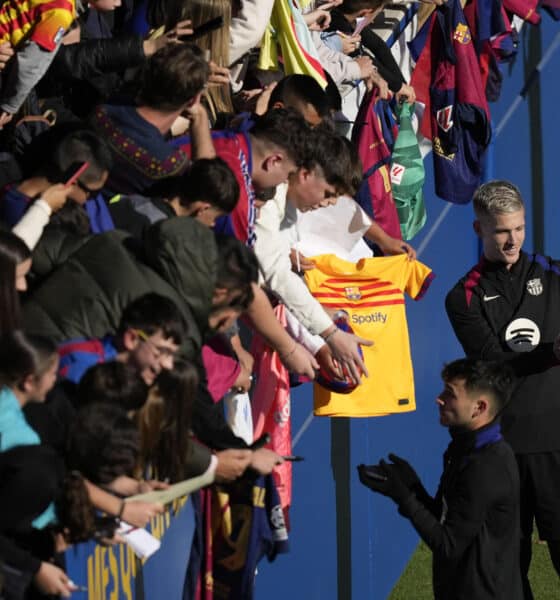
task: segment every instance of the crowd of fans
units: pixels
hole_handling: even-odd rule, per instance
[[[358,346],[372,343],[340,329],[307,290],[300,273],[313,263],[284,247],[280,230],[289,228],[290,210],[318,210],[358,191],[363,169],[353,144],[336,132],[345,85],[378,92],[379,97],[414,103],[415,94],[382,39],[369,26],[355,34],[359,19],[371,20],[382,10],[387,0],[339,0],[305,8],[297,16],[304,22],[325,79],[323,86],[312,76],[263,69],[258,50],[275,8],[272,0],[6,0],[0,4],[0,185],[0,385],[0,557],[5,598],[70,596],[74,588],[58,560],[68,544],[90,539],[112,544],[119,519],[141,528],[165,506],[143,501],[123,502],[123,498],[206,473],[222,484],[271,473],[285,458],[267,447],[253,449],[227,425],[221,400],[229,390],[248,392],[252,386],[253,361],[244,332],[258,333],[292,373],[313,379],[319,367],[335,378],[368,375]],[[372,222],[366,236],[386,254],[406,253],[414,260],[415,249]],[[307,333],[296,340],[276,318],[273,307],[281,300]]]

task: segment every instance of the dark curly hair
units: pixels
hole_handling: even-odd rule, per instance
[[[463,379],[466,393],[487,393],[493,401],[492,411],[494,415],[499,414],[509,401],[515,382],[515,376],[511,366],[504,362],[496,361],[485,361],[465,358],[454,361],[445,365],[440,375],[445,383]]]
[[[209,67],[204,58],[202,51],[195,46],[187,44],[169,44],[156,52],[156,53],[147,60],[142,68],[140,78],[140,88],[137,95],[136,100],[140,106],[144,105],[157,110],[173,112],[182,107],[204,89],[209,75]]]
[[[67,445],[67,463],[70,469],[80,471],[87,479],[96,484],[105,485],[110,483],[119,476],[125,475],[132,476],[138,460],[139,450],[139,435],[137,429],[122,408],[108,404],[98,403],[84,407],[79,411],[68,436]]]
[[[260,116],[256,116],[253,124],[250,130],[250,134],[266,146],[282,149],[297,166],[302,166],[309,151],[310,135],[312,128],[298,112],[290,108],[274,108]]]
[[[145,403],[148,393],[148,387],[138,373],[137,369],[130,364],[117,361],[112,361],[96,365],[88,369],[79,382],[76,398],[81,407],[95,403],[103,402],[118,406],[126,411],[137,410]]]

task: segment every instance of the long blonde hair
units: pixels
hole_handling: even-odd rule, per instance
[[[229,46],[231,19],[231,0],[187,0],[183,6],[183,19],[192,19],[192,26],[196,27],[218,16],[223,16],[224,26],[197,39],[196,43],[199,48],[209,52],[209,59],[215,62],[219,67],[229,67]],[[229,86],[220,85],[220,86],[211,85],[206,92],[206,97],[214,118],[221,112],[232,113],[234,112]]]

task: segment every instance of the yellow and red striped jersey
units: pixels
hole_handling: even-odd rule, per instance
[[[334,255],[313,256],[315,268],[305,273],[306,282],[313,296],[329,311],[342,310],[348,312],[348,321],[356,335],[374,341],[374,346],[362,346],[365,362],[369,372],[369,378],[362,377],[362,384],[349,394],[336,394],[315,383],[314,396],[314,414],[321,416],[378,416],[415,410],[414,381],[406,316],[404,292],[416,300],[422,297],[433,277],[431,269],[418,261],[409,261],[406,254],[395,256],[363,259],[354,264],[340,259]]]
[[[14,48],[23,40],[32,40],[45,50],[53,51],[64,34],[68,29],[75,17],[75,0],[4,0],[0,6],[0,43],[9,41]]]

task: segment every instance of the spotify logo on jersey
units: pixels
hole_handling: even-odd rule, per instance
[[[505,333],[505,340],[510,349],[516,352],[528,352],[532,350],[539,344],[541,336],[540,331],[536,323],[529,319],[525,318],[518,318],[511,322],[508,326]]]

